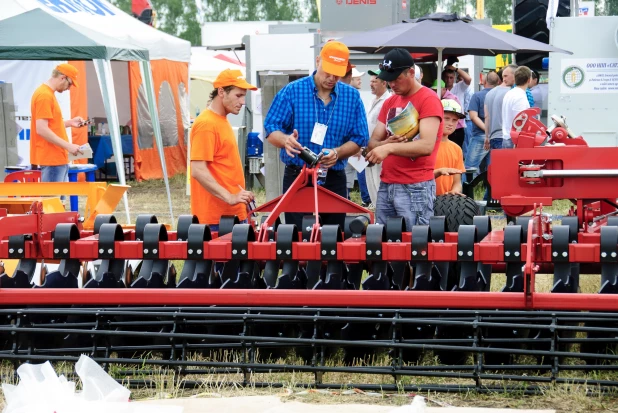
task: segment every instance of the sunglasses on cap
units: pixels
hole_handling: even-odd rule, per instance
[[[385,71],[391,73],[396,71],[397,70],[409,69],[412,67],[410,66],[391,67],[392,63],[387,62],[383,62],[378,65],[381,71]]]

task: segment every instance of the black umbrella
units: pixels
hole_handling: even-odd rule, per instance
[[[460,18],[456,14],[436,13],[412,20],[405,20],[401,23],[373,30],[344,37],[338,40],[347,45],[348,49],[371,53],[385,53],[395,48],[403,48],[413,53],[436,53],[439,66],[439,74],[442,70],[443,57],[447,55],[463,55],[467,54],[485,56],[491,56],[516,52],[558,52],[572,54],[568,51],[537,41],[495,29],[489,26],[480,24],[473,24],[471,18]]]

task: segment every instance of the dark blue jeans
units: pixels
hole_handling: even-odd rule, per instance
[[[365,173],[365,170],[362,171],[357,174],[360,191],[361,197],[363,203],[367,204],[371,203],[371,199],[368,192]]]
[[[488,168],[491,162],[491,151],[495,149],[502,149],[503,147],[503,141],[505,141],[501,138],[495,138],[490,140],[490,150],[486,157],[485,156],[486,162]],[[489,195],[486,187],[484,198],[485,201],[489,201]]]
[[[327,189],[347,199],[346,175],[344,170],[333,170],[329,169],[327,175],[325,182],[322,186]],[[346,213],[322,213],[320,214],[323,225],[340,225],[341,230],[344,230],[345,218]],[[283,179],[283,194],[287,191],[298,176],[302,168],[293,166],[286,166]],[[309,205],[306,213],[285,213],[285,220],[286,224],[295,224],[300,231],[301,229],[303,216],[313,214],[313,205]]]

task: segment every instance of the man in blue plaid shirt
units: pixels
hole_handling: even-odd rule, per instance
[[[338,81],[346,73],[349,57],[349,50],[343,43],[332,41],[326,43],[316,61],[317,70],[310,76],[300,79],[289,84],[276,95],[264,122],[265,133],[269,142],[282,150],[280,154],[281,161],[286,165],[283,180],[284,194],[302,170],[304,163],[298,156],[304,145],[316,153],[329,151],[322,159],[321,164],[329,169],[323,187],[347,199],[345,167],[347,163],[347,158],[358,153],[361,147],[366,146],[369,140],[367,123],[364,106],[357,89]],[[338,224],[344,229],[345,214],[322,214],[322,224]],[[286,224],[296,224],[301,229],[303,213],[285,213]]]

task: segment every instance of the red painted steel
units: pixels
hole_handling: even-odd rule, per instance
[[[460,309],[567,310],[618,311],[618,300],[612,295],[534,293],[534,305],[528,305],[524,293],[477,292],[389,291],[345,291],[273,290],[149,289],[0,289],[0,295],[3,305],[167,305],[190,306],[194,305],[245,306],[271,306],[275,307],[290,306],[374,308],[439,308]]]

